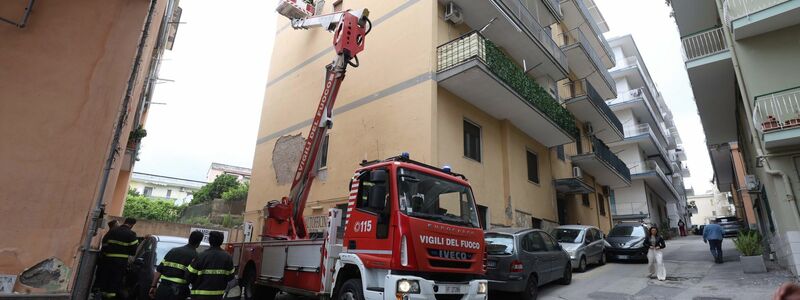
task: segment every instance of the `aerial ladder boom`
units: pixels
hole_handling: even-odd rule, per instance
[[[283,0],[276,11],[291,19],[291,26],[295,29],[321,28],[334,32],[333,44],[337,55],[334,61],[326,67],[325,84],[309,133],[306,139],[292,183],[289,195],[279,201],[275,200],[269,202],[265,208],[268,214],[265,219],[262,238],[295,239],[308,237],[303,217],[303,213],[311,187],[320,163],[319,153],[328,129],[332,127],[332,110],[348,65],[358,67],[358,55],[364,48],[364,40],[371,28],[367,9],[342,11],[329,14],[313,16],[313,9],[309,6],[298,5],[296,0]]]

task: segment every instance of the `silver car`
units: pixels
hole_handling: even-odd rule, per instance
[[[573,268],[580,272],[584,272],[589,264],[597,264],[602,265],[606,263],[605,250],[605,237],[601,230],[594,226],[578,225],[563,225],[552,230],[552,236],[557,240],[564,250],[569,253]]]
[[[491,291],[499,291],[519,293],[520,299],[536,299],[538,287],[557,280],[561,284],[570,284],[572,277],[572,269],[568,255],[554,239],[546,232],[536,229],[523,229],[503,228],[486,231],[484,236],[487,243],[487,267],[486,276],[489,281],[489,287]]]

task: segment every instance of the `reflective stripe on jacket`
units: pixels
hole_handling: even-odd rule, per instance
[[[231,256],[220,248],[211,248],[199,254],[197,258],[191,263],[187,269],[187,279],[192,285],[192,295],[198,295],[214,296],[224,294],[228,282],[234,278],[235,271]]]

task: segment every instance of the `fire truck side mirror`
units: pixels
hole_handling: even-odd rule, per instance
[[[378,170],[373,170],[370,172],[369,181],[375,183],[383,183],[387,181],[388,177],[388,173],[386,170],[380,169],[376,169]]]

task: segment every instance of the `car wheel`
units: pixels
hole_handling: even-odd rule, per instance
[[[564,272],[564,273],[562,277],[559,282],[559,284],[563,285],[567,285],[571,284],[572,278],[572,268],[569,262],[566,266]]]
[[[581,258],[579,262],[578,271],[581,272],[585,272],[586,270],[587,265],[586,258],[585,256],[581,256]]]
[[[346,280],[342,286],[339,290],[338,295],[336,295],[335,299],[342,300],[364,300],[361,279],[356,278]]]
[[[606,263],[606,254],[603,252],[601,252],[599,261],[599,265],[605,265]]]
[[[526,284],[525,289],[520,295],[520,299],[533,300],[537,299],[538,293],[538,281],[535,275],[531,274]]]
[[[264,300],[274,300],[278,292],[276,288],[262,286],[255,283],[255,270],[249,269],[246,273],[244,283],[244,299],[249,300],[263,299]]]

